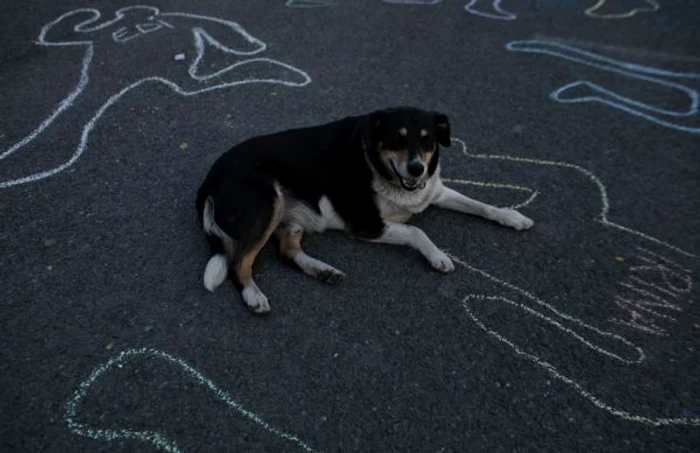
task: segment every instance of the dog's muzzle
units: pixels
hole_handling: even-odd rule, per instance
[[[410,191],[421,190],[426,186],[426,182],[424,178],[419,178],[405,177],[400,174],[393,161],[390,162],[391,167],[395,175],[398,179],[402,188],[405,190]]]

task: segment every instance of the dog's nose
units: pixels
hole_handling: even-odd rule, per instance
[[[422,162],[414,160],[414,161],[409,162],[407,165],[407,169],[408,173],[412,176],[417,177],[422,175],[424,170],[424,165]]]

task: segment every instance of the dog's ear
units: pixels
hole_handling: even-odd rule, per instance
[[[447,115],[440,113],[434,112],[435,132],[435,137],[439,144],[448,147],[451,145],[451,132],[449,120]]]
[[[365,117],[362,126],[362,137],[363,145],[366,151],[377,149],[376,148],[380,137],[385,124],[385,112],[380,110],[373,112]]]

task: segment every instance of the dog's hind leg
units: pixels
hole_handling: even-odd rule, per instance
[[[270,204],[264,202],[269,200],[260,199],[260,204],[256,206],[251,204],[252,209],[247,210],[244,214],[244,219],[239,224],[237,229],[239,240],[233,256],[233,272],[236,281],[241,287],[241,295],[248,306],[255,314],[264,314],[270,311],[269,303],[267,298],[254,281],[252,274],[252,266],[259,253],[277,228],[281,221],[284,211],[284,200],[279,191],[275,187],[276,193]]]
[[[337,283],[345,278],[345,273],[325,263],[306,254],[301,247],[301,241],[304,233],[303,228],[298,224],[290,223],[288,224],[280,224],[275,233],[279,241],[280,251],[281,258],[287,259],[295,263],[303,272],[320,280],[333,284]]]

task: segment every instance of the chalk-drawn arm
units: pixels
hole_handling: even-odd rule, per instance
[[[157,16],[175,27],[192,30],[196,40],[205,40],[220,51],[237,56],[250,56],[264,51],[267,45],[253,36],[237,23],[233,21],[200,15],[177,12],[164,12]]]
[[[189,60],[188,77],[182,77],[173,81],[177,86],[176,90],[184,94],[195,94],[246,83],[272,83],[298,87],[308,84],[311,80],[308,74],[293,66],[279,61],[263,57],[245,58],[256,55],[266,49],[266,44],[253,36],[236,22],[212,17],[178,12],[161,13],[158,18],[177,28],[189,29],[192,34],[194,49]]]
[[[90,43],[90,39],[85,33],[77,30],[82,26],[86,26],[94,23],[99,20],[101,15],[98,10],[90,8],[81,8],[66,13],[49,23],[42,28],[36,43],[43,45],[65,45],[86,44]]]

